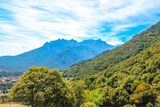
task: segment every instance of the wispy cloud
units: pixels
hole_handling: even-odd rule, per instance
[[[36,48],[40,46],[47,41],[54,40],[60,38],[81,40],[89,38],[94,39],[98,39],[100,38],[104,40],[108,43],[114,45],[118,45],[124,43],[127,39],[123,38],[129,38],[133,35],[122,35],[121,32],[126,32],[137,27],[142,25],[149,26],[159,20],[159,16],[160,12],[158,11],[160,8],[160,1],[158,0],[111,0],[113,1],[107,0],[2,0],[0,3],[0,55],[4,55],[9,54],[13,55],[17,54]],[[134,29],[138,32],[140,30]]]

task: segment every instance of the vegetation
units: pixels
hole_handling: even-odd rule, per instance
[[[8,93],[8,90],[12,88],[14,84],[13,83],[9,83],[5,84],[4,83],[0,83],[0,92],[1,90],[3,94]]]
[[[139,34],[134,36],[130,41],[121,46],[116,48],[111,51],[107,51],[90,60],[81,62],[73,65],[68,69],[64,71],[63,75],[66,77],[70,77],[78,79],[86,77],[88,77],[88,75],[91,75],[104,70],[110,67],[115,65],[120,62],[133,56],[134,56],[147,48],[153,44],[157,42],[160,42],[160,22],[158,22],[158,23],[154,25],[145,31]]]
[[[48,70],[47,68],[43,67],[38,67],[40,68],[34,67],[33,67],[29,69],[29,71],[24,74],[21,79],[11,90],[9,95],[12,100],[16,102],[22,102],[28,105],[32,105],[32,107],[50,107],[50,106],[54,107],[54,106],[58,107],[62,107],[66,106],[68,107],[72,107],[74,103],[70,102],[73,101],[73,93],[66,84],[61,75],[57,70]]]
[[[105,98],[103,106],[110,105],[108,106],[116,107],[123,106],[126,104],[132,104],[139,107],[139,106],[156,105],[159,103],[160,89],[160,44],[155,44],[149,48],[139,54],[117,64],[115,66],[111,67],[104,71],[100,73],[90,77],[85,80],[88,88],[92,90],[99,88],[104,89],[105,89]]]

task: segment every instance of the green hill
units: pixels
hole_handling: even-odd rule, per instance
[[[111,51],[107,51],[101,54],[90,60],[85,61],[72,65],[71,67],[64,71],[63,75],[66,77],[70,77],[78,79],[85,77],[89,77],[88,76],[104,70],[115,65],[116,64],[131,57],[136,55],[153,44],[160,41],[160,22],[157,23],[141,33],[136,35],[129,41],[123,45],[114,49]]]
[[[86,79],[87,81],[91,78],[92,78],[92,82],[89,82],[95,85],[93,86],[98,86],[102,87],[103,85],[105,86],[107,85],[103,83],[107,83],[108,86],[116,87],[120,87],[118,86],[124,83],[123,82],[115,83],[118,81],[123,81],[123,79],[127,78],[130,76],[134,76],[135,79],[141,80],[150,84],[153,82],[160,82],[160,80],[159,81],[155,81],[154,80],[155,78],[160,79],[159,76],[160,76],[160,43],[157,43],[143,51],[135,56],[132,57],[117,64],[109,68]],[[113,79],[117,79],[113,81],[113,83],[109,82],[113,80]],[[91,86],[91,84],[87,84],[89,85]],[[96,87],[91,87],[93,88],[95,88]]]
[[[106,97],[104,98],[103,105],[102,107],[104,107],[107,105],[113,107],[119,107],[128,104],[133,104],[137,106],[138,107],[150,107],[146,105],[155,105],[151,107],[159,107],[160,95],[160,43],[158,43],[148,48],[135,56],[134,56],[115,65],[105,70],[104,71],[89,77],[89,78],[85,79],[85,82],[88,88],[88,89],[92,90],[97,89],[102,89],[105,93]]]

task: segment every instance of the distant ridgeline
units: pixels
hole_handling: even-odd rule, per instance
[[[62,70],[79,61],[89,59],[104,51],[113,49],[114,47],[101,40],[87,40],[80,42],[78,42],[74,40],[68,40],[61,39],[53,41],[49,42],[46,43],[41,47],[19,55],[13,56],[6,56],[0,57],[0,70],[13,71],[13,72],[18,71],[25,71],[31,66],[45,66],[49,68],[57,68],[61,70]]]
[[[108,51],[104,52],[101,54],[97,56],[92,59],[86,61],[80,62],[71,66],[71,67],[64,71],[63,75],[66,77],[70,77],[78,79],[85,77],[87,77],[90,75],[97,73],[101,71],[107,70],[108,68],[113,67],[117,64],[129,58],[138,54],[142,51],[149,47],[155,43],[156,43],[160,42],[160,22],[158,22],[158,23],[152,26],[146,30],[141,33],[136,35],[129,41],[123,45],[112,50],[113,51]]]

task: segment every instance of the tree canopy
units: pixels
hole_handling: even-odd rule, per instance
[[[47,68],[43,67],[31,67],[21,78],[19,82],[11,89],[9,95],[12,100],[18,102],[22,102],[26,104],[30,105],[33,107],[72,107],[74,102],[72,98],[73,98],[73,94],[69,88],[66,84],[61,75],[57,70],[48,70]]]

